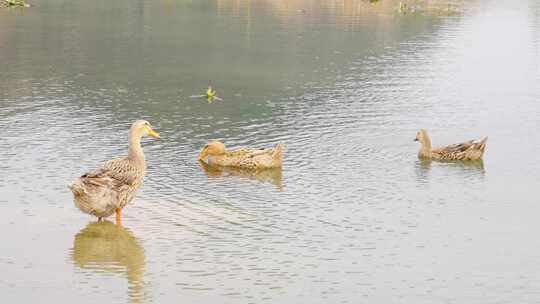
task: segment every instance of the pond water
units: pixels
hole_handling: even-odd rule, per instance
[[[359,303],[528,303],[540,301],[540,255],[538,187],[540,183],[540,137],[536,133],[540,116],[540,4],[536,1],[475,1],[444,3],[425,1],[401,14],[398,1],[207,1],[48,1],[34,1],[29,9],[0,8],[0,240],[0,292],[5,303],[58,302],[97,303]],[[162,136],[162,141],[143,140],[149,175],[135,200],[124,211],[123,227],[84,215],[76,209],[66,184],[101,162],[125,154],[127,129],[135,119],[148,119]],[[214,138],[232,147],[249,146],[262,147],[285,143],[284,169],[255,175],[232,170],[219,171],[201,167],[195,159],[201,147]],[[428,129],[436,146],[489,136],[483,164],[420,162],[416,155],[419,147],[413,140],[418,129]],[[204,93],[211,84],[223,101],[208,102],[191,96]]]

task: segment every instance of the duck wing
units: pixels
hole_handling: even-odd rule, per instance
[[[144,174],[132,162],[127,159],[118,159],[105,162],[102,166],[81,176],[82,181],[85,183],[91,184],[95,186],[107,186],[120,190],[124,186],[135,186]]]
[[[249,150],[248,156],[244,158],[240,165],[243,167],[266,168],[270,168],[281,167],[282,159],[282,153],[283,145],[279,144],[274,148],[270,148],[253,150]]]
[[[442,152],[449,153],[456,153],[463,152],[470,148],[474,144],[473,139],[469,141],[463,143],[455,144],[433,150],[433,152],[438,153],[444,153]]]
[[[462,143],[456,144],[441,148],[435,149],[432,152],[433,155],[441,159],[454,160],[473,160],[480,159],[482,156],[486,145],[487,137],[478,142],[475,142],[472,140]]]
[[[226,156],[231,157],[248,157],[257,151],[259,150],[257,150],[245,148],[240,148],[242,149],[238,149],[226,152]]]
[[[277,157],[281,155],[282,153],[283,148],[283,144],[279,143],[281,144],[277,144],[274,148],[270,148],[250,149],[246,149],[236,150],[246,154],[250,157],[255,157],[261,155],[268,155],[272,157]]]

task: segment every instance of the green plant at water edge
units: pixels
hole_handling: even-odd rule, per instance
[[[399,3],[399,12],[403,14],[406,14],[409,10],[406,3],[400,2]]]
[[[6,6],[11,7],[30,7],[30,5],[22,0],[3,0]]]
[[[422,0],[405,0],[399,2],[398,12],[402,14],[411,14],[416,13],[426,15],[452,15],[461,13],[463,9],[461,4],[452,3],[444,1]]]

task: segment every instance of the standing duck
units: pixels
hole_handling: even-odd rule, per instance
[[[132,125],[129,131],[128,140],[128,153],[126,157],[107,161],[98,168],[83,175],[75,180],[69,187],[73,194],[75,204],[82,212],[96,216],[99,221],[103,218],[116,213],[116,221],[120,224],[121,214],[121,210],[134,198],[137,191],[142,184],[145,175],[146,165],[144,154],[140,142],[142,137],[148,135],[160,140],[159,134],[153,130],[152,126],[147,121],[141,120],[137,120]]]
[[[483,155],[486,146],[487,136],[477,143],[472,140],[462,143],[435,149],[432,149],[432,144],[426,130],[422,129],[417,132],[415,140],[420,142],[421,148],[418,154],[419,158],[442,160],[472,161],[481,159]]]
[[[229,167],[233,167],[253,169],[278,168],[282,166],[282,155],[283,145],[281,144],[276,145],[275,148],[259,149],[250,149],[246,148],[226,151],[224,144],[218,141],[214,141],[205,145],[199,155],[198,160],[203,161],[208,156],[208,164]]]

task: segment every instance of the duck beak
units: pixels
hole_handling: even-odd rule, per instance
[[[208,153],[207,152],[207,148],[204,148],[199,155],[198,158],[199,161],[204,161],[204,160]]]
[[[151,128],[148,132],[148,135],[153,137],[159,140],[160,139],[161,139],[160,135],[155,131],[152,129]]]
[[[201,155],[200,153],[198,158],[197,158],[198,160],[203,162],[206,157],[208,154],[208,148],[204,148],[201,152]]]

